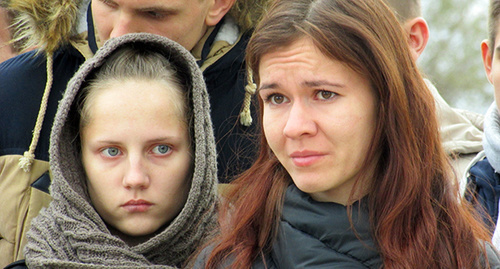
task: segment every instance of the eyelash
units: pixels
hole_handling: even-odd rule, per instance
[[[152,153],[160,155],[164,156],[168,155],[173,151],[172,146],[164,144],[159,144],[161,145],[157,145],[152,148],[151,152],[154,152]],[[164,146],[168,148],[166,153],[155,153],[154,150],[159,147],[161,146]]]
[[[156,155],[159,155],[164,156],[168,155],[173,151],[173,147],[171,145],[163,144],[158,144],[151,148],[150,152]],[[114,158],[123,154],[123,151],[117,147],[111,146],[99,150],[101,151],[99,152],[107,158]],[[155,149],[161,146],[164,146],[168,148],[167,151],[168,152],[163,153],[155,152]],[[111,149],[115,149],[118,151],[116,155],[110,155],[108,151]]]
[[[115,7],[115,5],[112,1],[106,0],[100,0],[102,3],[110,7]]]
[[[328,100],[333,98],[338,95],[338,94],[332,91],[324,90],[316,90],[314,96],[319,100]],[[287,97],[279,93],[270,93],[269,95],[263,96],[263,99],[264,103],[271,103],[277,105],[284,103],[275,104],[273,101],[273,98],[277,96],[283,97],[284,99],[288,99]],[[332,95],[326,98],[318,98],[319,95],[323,93],[327,93]]]
[[[165,18],[167,15],[163,13],[154,11],[146,11],[145,14],[149,17],[155,19],[159,19],[157,20]]]
[[[272,93],[268,95],[263,99],[265,103],[271,103],[277,105],[273,102],[273,98],[277,96],[283,97],[285,99],[287,98],[283,95],[278,93]]]

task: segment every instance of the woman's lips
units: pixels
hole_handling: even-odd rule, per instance
[[[127,211],[132,213],[137,212],[144,212],[148,211],[151,206],[153,206],[153,203],[140,199],[142,200],[131,200],[121,206],[123,208]]]
[[[312,165],[324,157],[325,154],[323,153],[312,151],[298,151],[291,154],[290,157],[295,165],[299,167],[304,167]]]

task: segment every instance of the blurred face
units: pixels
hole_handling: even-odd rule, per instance
[[[268,144],[299,189],[310,194],[312,198],[318,201],[327,201],[346,204],[358,173],[367,168],[362,166],[373,136],[376,123],[376,97],[367,80],[347,67],[343,63],[331,60],[322,54],[308,38],[304,38],[283,49],[263,55],[259,68],[260,79],[259,95],[264,101],[263,127]]]
[[[4,8],[0,8],[0,63],[16,55],[9,43],[11,40],[11,36],[9,31],[10,19],[7,12]]]
[[[93,205],[104,221],[126,235],[139,236],[151,234],[170,221],[181,211],[186,200],[190,186],[191,154],[189,138],[186,124],[183,120],[182,114],[174,104],[182,100],[168,87],[175,87],[164,83],[135,80],[128,80],[121,82],[113,82],[107,85],[105,89],[101,89],[89,100],[90,112],[89,122],[81,129],[82,151],[82,160],[87,176],[88,191]]]
[[[481,47],[482,52],[483,62],[488,80],[493,84],[495,91],[495,98],[497,106],[500,111],[500,37],[497,33],[495,40],[495,45],[491,49],[489,42],[486,40],[482,42]],[[493,55],[489,50],[492,49]]]
[[[208,26],[214,25],[218,22],[213,21],[207,16],[213,1],[203,0],[164,0],[160,1],[156,0],[92,0],[92,10],[93,16],[100,40],[103,42],[111,38],[120,36],[129,33],[145,32],[165,36],[179,43],[187,49],[191,50],[206,32]]]

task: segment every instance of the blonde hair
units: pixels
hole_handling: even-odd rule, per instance
[[[173,65],[161,53],[135,47],[132,43],[119,49],[110,56],[100,68],[90,75],[90,78],[79,94],[77,103],[80,120],[80,128],[84,128],[90,119],[90,113],[93,100],[97,93],[108,88],[111,83],[122,83],[129,80],[149,80],[158,81],[166,85],[180,102],[174,102],[175,108],[186,124],[189,124],[191,117],[191,113],[189,108],[187,92],[183,90],[187,86]]]

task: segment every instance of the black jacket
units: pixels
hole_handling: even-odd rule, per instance
[[[496,173],[494,168],[491,165],[486,157],[484,159],[480,160],[471,167],[469,171],[469,175],[467,179],[467,187],[466,198],[472,202],[482,216],[485,223],[491,232],[494,232],[499,213],[500,185],[500,174]]]

